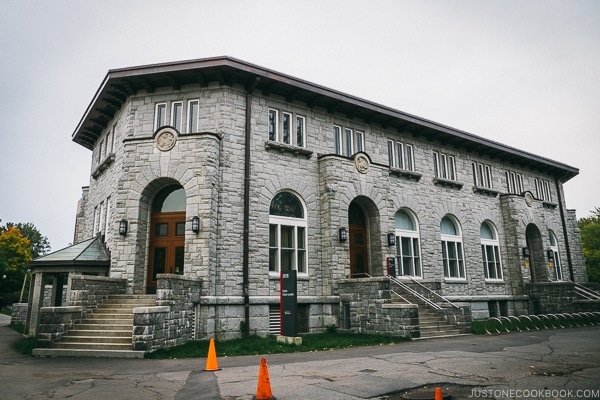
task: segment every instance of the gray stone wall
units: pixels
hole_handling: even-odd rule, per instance
[[[201,279],[187,278],[179,275],[169,274],[158,274],[157,279],[157,307],[134,307],[133,349],[138,350],[148,351],[163,347],[168,347],[182,343],[195,338],[195,332],[196,306],[199,302],[201,291]]]

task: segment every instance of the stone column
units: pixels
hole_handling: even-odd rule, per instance
[[[31,308],[28,314],[28,321],[26,326],[28,334],[35,337],[39,323],[40,309],[43,305],[44,291],[45,287],[44,282],[44,274],[40,272],[35,272],[37,273],[32,273],[32,284],[33,288],[32,290],[33,294],[31,298],[30,306]]]

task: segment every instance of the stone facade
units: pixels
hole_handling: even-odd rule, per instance
[[[587,281],[574,212],[566,210],[562,184],[577,174],[577,169],[482,139],[472,135],[232,59],[222,58],[193,62],[111,71],[74,134],[74,140],[92,151],[89,186],[85,186],[77,217],[76,240],[102,234],[111,255],[110,277],[125,281],[126,293],[147,293],[150,260],[152,205],[159,191],[170,185],[179,185],[185,190],[185,247],[182,276],[199,284],[197,291],[176,298],[186,303],[182,337],[237,337],[246,323],[250,332],[265,336],[270,329],[269,310],[279,303],[279,275],[270,269],[270,205],[277,193],[291,192],[302,204],[306,233],[305,270],[298,274],[298,302],[307,306],[310,332],[322,331],[329,324],[341,325],[341,282],[350,276],[353,250],[350,241],[339,241],[339,229],[350,225],[349,207],[356,203],[366,218],[368,276],[385,277],[387,258],[396,256],[396,247],[388,244],[387,234],[397,232],[395,217],[398,210],[409,210],[417,225],[422,282],[438,285],[442,296],[469,304],[483,318],[490,302],[506,301],[513,313],[527,308],[525,284],[553,280],[546,257],[552,231],[558,241],[558,254],[565,279]],[[444,272],[444,256],[441,250],[440,221],[450,215],[459,226],[465,274],[459,279],[449,279]],[[482,264],[480,228],[484,222],[494,226],[501,263],[501,279],[487,279]],[[271,110],[276,112],[282,136],[282,117],[304,121],[302,144],[269,136]],[[167,150],[157,141],[162,132],[156,124],[159,105],[164,105],[168,126],[178,104],[182,104],[183,122],[179,130],[170,126],[173,141]],[[414,310],[383,307],[377,313],[398,314],[398,322],[381,329],[412,337]],[[388,139],[412,148],[413,171],[389,166]],[[336,150],[333,127],[363,135],[361,139],[340,136],[340,141],[357,141],[351,155]],[[451,158],[455,169],[452,179],[440,178],[432,162],[434,153]],[[160,325],[166,316],[158,309],[138,313],[148,327]],[[474,183],[474,164],[489,168],[489,180],[484,187]],[[510,188],[510,173],[520,176],[522,189],[515,193]],[[188,125],[192,101],[199,104],[197,119]],[[539,193],[538,182],[548,183],[544,199]],[[192,232],[192,216],[199,219],[199,232]],[[119,234],[120,221],[127,221],[127,234]],[[193,312],[193,336],[187,328]],[[153,347],[144,342],[139,348]]]

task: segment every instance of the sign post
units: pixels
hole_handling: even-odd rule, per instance
[[[297,333],[296,321],[297,307],[297,271],[293,270],[290,270],[280,273],[280,288],[281,324],[281,335],[284,336],[295,337]]]

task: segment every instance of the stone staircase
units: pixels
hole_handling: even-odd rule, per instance
[[[454,306],[450,303],[425,301],[421,295],[415,294],[405,290],[401,287],[395,287],[401,297],[392,296],[392,302],[409,302],[418,306],[418,312],[420,335],[419,339],[439,337],[464,335],[464,329],[459,325],[447,321],[445,316],[450,317],[452,313],[450,309]]]
[[[84,318],[58,340],[54,341],[53,348],[47,349],[34,349],[33,355],[46,356],[83,356],[143,358],[143,351],[132,351],[133,318],[134,320],[133,308],[138,307],[156,306],[156,295],[112,295],[103,301],[94,311]]]

